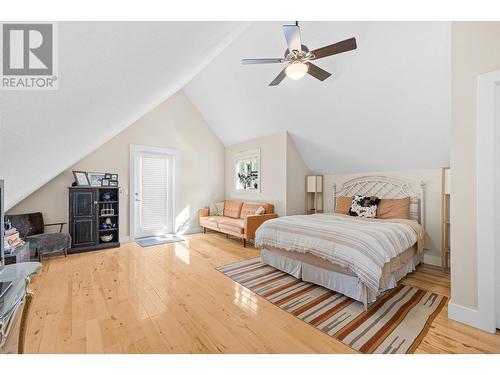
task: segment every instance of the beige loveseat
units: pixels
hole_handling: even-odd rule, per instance
[[[264,221],[279,217],[274,213],[274,205],[266,203],[252,203],[230,200],[224,200],[224,206],[223,215],[218,216],[207,208],[199,210],[199,216],[200,224],[204,229],[205,234],[207,229],[213,230],[237,237],[242,239],[244,247],[246,247],[246,240],[251,240],[255,238],[255,233],[258,228]],[[256,213],[260,207],[264,208],[265,212],[261,214]]]

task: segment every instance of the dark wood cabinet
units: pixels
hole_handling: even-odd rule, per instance
[[[71,199],[73,210],[73,214],[75,217],[86,216],[93,216],[96,214],[97,206],[97,196],[96,198],[97,189],[84,189],[86,190],[79,189],[75,189],[71,192],[73,193],[73,198]]]
[[[69,227],[72,240],[72,247],[69,251],[70,253],[102,249],[107,248],[119,247],[119,188],[107,187],[69,187]]]

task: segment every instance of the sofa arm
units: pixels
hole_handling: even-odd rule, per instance
[[[203,209],[199,209],[199,218],[205,217],[209,216],[209,208],[201,208]]]
[[[278,217],[278,214],[264,214],[260,215],[252,215],[246,216],[244,220],[245,238],[248,239],[255,239],[255,233],[262,223],[268,220],[273,219]]]

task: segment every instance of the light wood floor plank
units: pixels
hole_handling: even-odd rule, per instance
[[[259,256],[259,250],[249,247],[244,249],[239,241],[228,239],[223,234],[209,233],[188,236],[186,242],[143,248],[133,243],[123,245],[117,249],[55,257],[45,261],[42,270],[33,280],[32,286],[35,293],[28,324],[26,353],[356,353],[352,349],[287,313],[218,272],[215,267]],[[500,334],[489,334],[448,319],[446,307],[434,321],[429,332],[417,349],[417,353],[500,353]],[[416,272],[406,277],[402,282],[449,296],[450,292],[449,272],[438,267],[420,266]]]

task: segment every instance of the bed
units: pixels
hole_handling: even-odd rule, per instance
[[[424,227],[424,183],[420,183],[420,193],[415,193],[409,182],[395,177],[375,176],[365,176],[346,181],[338,192],[335,183],[333,187],[333,209],[339,197],[351,197],[355,195],[367,195],[387,199],[410,198],[410,219],[368,219],[333,213],[329,214],[301,215],[288,216],[268,221],[259,228],[256,234],[256,246],[261,248],[261,258],[262,262],[303,280],[322,286],[350,297],[363,303],[366,307],[385,291],[395,287],[397,282],[414,269],[422,261],[425,236]]]

